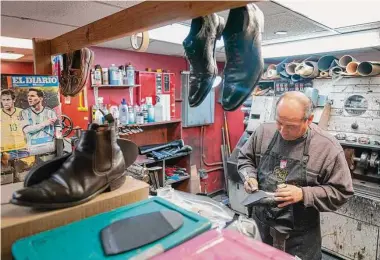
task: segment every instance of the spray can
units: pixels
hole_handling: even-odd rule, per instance
[[[103,68],[102,71],[102,81],[103,83],[101,84],[105,85],[109,85],[109,77],[108,68]]]
[[[93,85],[101,85],[102,83],[102,69],[100,65],[95,65],[94,78],[95,84]]]

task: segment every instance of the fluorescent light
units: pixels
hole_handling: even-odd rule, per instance
[[[183,40],[187,37],[190,31],[190,26],[183,25],[181,24],[176,23],[174,24],[165,26],[155,29],[149,31],[149,37],[150,39],[182,45]],[[219,47],[223,47],[224,45],[222,40],[218,40],[216,43],[216,47],[219,48]]]
[[[262,53],[264,58],[270,58],[292,56],[299,55],[323,53],[358,49],[365,48],[375,47],[380,46],[380,36],[378,31],[364,31],[366,32],[353,33],[322,37],[313,39],[309,39],[292,42],[268,45],[262,45]]]
[[[0,46],[5,47],[10,47],[28,49],[33,49],[33,46],[32,41],[33,40],[8,37],[1,36],[0,39]]]
[[[331,28],[337,28],[363,24],[376,22],[380,21],[380,17],[379,13],[380,7],[380,1],[374,0],[349,1],[345,0],[320,0],[316,1],[304,0],[274,0],[284,6],[315,21]]]
[[[20,58],[24,56],[23,54],[6,53],[0,53],[0,59],[2,59],[15,60]]]
[[[287,31],[276,31],[275,34],[278,35],[286,35],[287,33]]]

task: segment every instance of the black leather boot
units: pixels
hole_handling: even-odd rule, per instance
[[[262,74],[264,65],[261,50],[261,34],[263,30],[264,22],[264,16],[260,9],[255,4],[248,4],[247,6],[233,9],[231,9],[229,15],[223,35],[226,55],[226,64],[224,69],[222,93],[222,108],[227,111],[232,111],[236,109],[248,98]]]
[[[24,187],[28,187],[39,183],[51,177],[54,173],[60,169],[63,164],[73,153],[69,153],[64,155],[42,163],[37,165],[31,169],[25,178],[24,183]],[[125,169],[134,163],[139,153],[139,149],[137,145],[133,142],[129,140],[125,139],[117,139],[117,143],[119,146],[123,154],[125,165]]]
[[[126,177],[124,176],[125,164],[123,154],[116,140],[115,126],[100,126],[93,123],[88,130],[83,132],[75,150],[65,161],[62,157],[52,165],[56,168],[60,160],[64,161],[60,168],[48,178],[42,181],[38,178],[34,178],[35,184],[18,191],[14,192],[11,203],[18,205],[44,209],[52,209],[69,207],[81,204],[90,200],[106,190],[114,190],[120,187],[125,181]]]
[[[184,47],[187,59],[189,60],[191,66],[190,71],[189,96],[189,104],[191,107],[195,107],[201,104],[211,89],[216,76],[218,72],[215,56],[215,50],[216,40],[220,39],[225,23],[223,18],[215,14],[213,14],[206,16],[197,18],[192,20],[190,32],[189,34],[183,42]]]

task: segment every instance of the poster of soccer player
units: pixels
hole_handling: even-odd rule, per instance
[[[4,90],[4,85],[2,84],[1,98],[2,106],[1,131],[2,133],[1,152],[19,153],[26,150],[29,155],[36,155],[55,152],[55,135],[57,131],[61,131],[61,109],[59,99],[59,86],[58,77],[55,76],[13,75],[8,77],[7,82],[8,88]],[[16,156],[20,159],[20,153]]]

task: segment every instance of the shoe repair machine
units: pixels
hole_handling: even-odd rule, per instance
[[[316,79],[312,81],[312,88],[297,88],[311,98],[315,106],[315,112],[314,122],[337,138],[343,147],[348,164],[352,174],[355,194],[351,199],[336,212],[321,213],[322,245],[323,250],[345,259],[369,259],[373,260],[380,259],[380,201],[380,78],[365,78]],[[265,83],[269,90],[262,96],[253,96],[252,101],[246,101],[245,106],[251,104],[251,109],[246,123],[247,127],[227,162],[228,176],[228,193],[232,209],[243,214],[249,214],[243,202],[248,197],[244,190],[243,184],[237,172],[237,157],[240,149],[260,123],[275,121],[275,108],[277,99],[285,89],[292,90],[291,86],[283,87],[275,81]],[[278,247],[283,249],[284,244],[277,240]],[[283,238],[280,233],[278,238]]]

